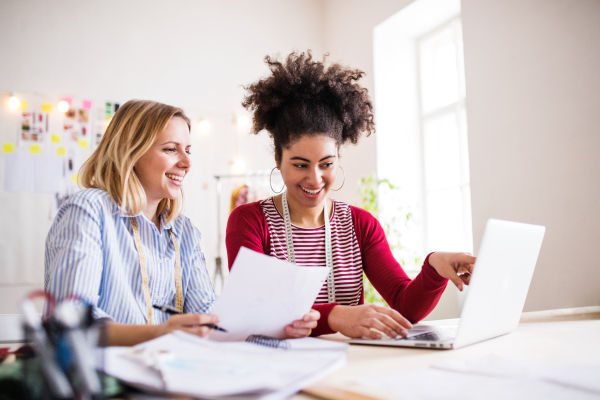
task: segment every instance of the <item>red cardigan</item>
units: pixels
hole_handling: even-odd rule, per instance
[[[436,306],[446,286],[448,279],[441,277],[429,264],[427,257],[418,276],[411,280],[393,256],[382,228],[378,221],[368,211],[351,205],[353,224],[362,258],[363,269],[369,280],[389,305],[414,324],[426,317]],[[230,270],[241,246],[270,255],[270,240],[267,221],[258,201],[237,207],[231,214],[228,221],[226,233],[226,242],[229,268]],[[321,315],[318,325],[312,332],[313,336],[335,333],[328,325],[328,317],[331,309],[339,303],[312,305]],[[364,294],[360,304],[364,303]]]

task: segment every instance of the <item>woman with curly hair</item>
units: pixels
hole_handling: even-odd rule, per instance
[[[241,206],[234,210],[228,221],[226,241],[230,268],[241,246],[304,266],[329,266],[330,273],[310,313],[286,328],[286,333],[291,336],[316,335],[339,332],[349,337],[381,338],[383,332],[391,337],[406,336],[407,330],[430,313],[439,301],[449,279],[461,290],[469,281],[475,258],[469,254],[436,252],[428,255],[418,276],[411,280],[393,256],[381,225],[369,212],[328,197],[341,167],[339,163],[339,148],[346,143],[356,144],[362,133],[374,133],[373,106],[366,89],[356,83],[365,73],[359,70],[346,68],[336,63],[329,65],[313,60],[310,51],[306,53],[292,53],[283,61],[268,56],[264,59],[272,72],[269,76],[246,87],[247,93],[243,105],[253,112],[253,134],[267,129],[273,141],[276,166],[281,172],[286,189],[283,193],[265,200]],[[363,272],[391,307],[364,304]]]

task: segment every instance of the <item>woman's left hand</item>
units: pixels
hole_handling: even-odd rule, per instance
[[[320,314],[317,310],[311,309],[308,313],[304,315],[302,319],[293,321],[291,324],[287,325],[284,329],[285,338],[300,338],[309,336],[314,328],[317,326],[317,322],[320,318]]]
[[[468,253],[435,252],[429,256],[429,264],[437,271],[440,276],[447,278],[455,284],[461,292],[465,283],[468,286],[476,258],[472,254]]]

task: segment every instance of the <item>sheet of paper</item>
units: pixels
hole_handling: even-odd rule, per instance
[[[11,153],[5,155],[5,191],[20,191],[33,192],[35,187],[34,168],[33,158],[38,156],[24,153]]]
[[[345,362],[345,351],[299,351],[274,349],[243,342],[235,342],[221,343],[202,339],[183,332],[175,332],[136,346],[144,355],[161,354],[158,366],[160,371],[145,364],[142,358],[133,358],[131,348],[116,347],[108,348],[104,353],[104,365],[98,366],[109,374],[133,385],[187,395],[204,397],[219,396],[229,396],[247,393],[258,393],[276,398],[286,398],[301,388],[300,384],[309,384],[322,379],[330,373],[342,367]]]
[[[34,162],[34,190],[37,192],[46,192],[53,193],[60,192],[63,187],[63,169],[64,159],[55,155],[43,154],[33,158]]]
[[[507,400],[555,399],[574,400],[590,400],[599,398],[596,394],[549,383],[541,380],[494,377],[429,368],[419,370],[357,380],[359,387],[371,387],[378,390],[384,390],[394,397],[410,400],[416,399],[433,400]]]
[[[450,371],[481,375],[509,378],[540,380],[593,392],[600,395],[600,364],[595,366],[587,366],[554,364],[528,359],[511,359],[494,356],[489,356],[473,360],[449,360],[435,364],[434,368]]]
[[[274,337],[282,337],[284,327],[293,321],[299,319],[309,311],[326,279],[328,272],[327,267],[302,267],[241,247],[228,278],[212,312],[220,318],[219,325],[228,331],[227,333],[216,331],[210,337],[218,341],[234,341],[245,340],[249,335],[258,334]]]

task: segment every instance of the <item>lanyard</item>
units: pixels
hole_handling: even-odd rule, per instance
[[[328,303],[335,303],[335,287],[332,256],[331,235],[331,229],[327,209],[327,201],[325,198],[324,206],[325,236],[325,243],[326,265],[329,269],[329,274],[327,280]],[[295,264],[295,254],[293,242],[291,223],[289,209],[287,199],[287,190],[282,193],[282,204],[285,227],[286,240],[288,257],[288,261]]]
[[[141,241],[138,225],[136,219],[130,216],[129,220],[133,230],[134,242],[139,255],[140,266],[142,279],[142,288],[147,308],[147,324],[152,326],[153,307],[149,287],[149,279],[145,255]],[[179,246],[173,233],[170,229],[171,240],[172,239],[175,250],[175,275],[176,297],[176,308],[183,312],[182,270],[181,272],[181,256]]]

